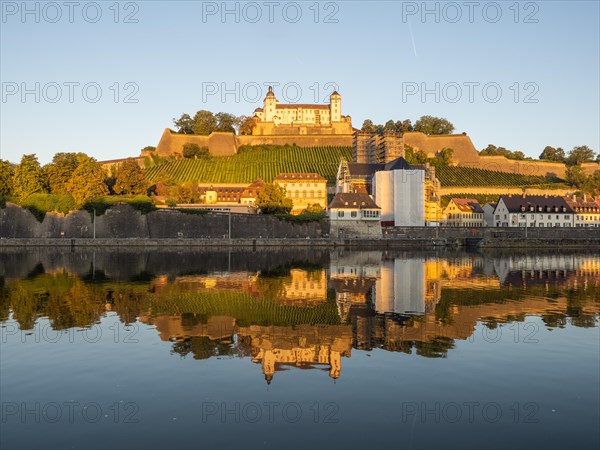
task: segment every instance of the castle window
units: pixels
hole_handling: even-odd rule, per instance
[[[308,191],[304,190],[302,192],[302,197],[305,198],[307,197],[307,192]]]

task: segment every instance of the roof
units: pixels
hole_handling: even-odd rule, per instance
[[[479,213],[483,213],[483,209],[479,203],[476,199],[468,198],[453,198],[451,201],[455,204],[460,211],[466,212]]]
[[[501,195],[499,202],[502,201],[511,213],[527,212],[531,211],[530,207],[534,207],[536,212],[560,212],[573,213],[572,209],[563,197],[553,196],[521,196],[517,195],[513,196],[505,195]]]
[[[411,166],[403,157],[399,157],[385,164],[373,163],[348,163],[348,168],[351,175],[362,176],[373,176],[376,172],[380,171],[403,170],[410,170],[421,169],[421,167]]]
[[[375,172],[383,170],[385,166],[384,164],[368,163],[348,163],[348,169],[351,175],[366,176],[371,176],[375,174]]]
[[[258,107],[258,109],[257,107],[254,111],[255,113],[258,112],[263,112],[263,108]]]
[[[241,195],[242,198],[256,198],[260,189],[266,185],[265,181],[262,180],[262,179],[258,179],[252,183],[245,188]]]
[[[300,180],[305,181],[303,180],[320,181],[326,181],[328,180],[317,173],[280,173],[275,177],[274,177],[273,181],[282,180],[288,181],[289,180]]]
[[[391,161],[386,164],[385,165],[383,170],[389,171],[392,170],[411,170],[415,169],[415,167],[410,165],[404,158],[400,157],[397,158]]]
[[[368,194],[358,193],[338,193],[331,202],[328,207],[338,209],[381,209]]]
[[[575,199],[567,198],[566,200],[568,205],[576,212],[589,212],[600,213],[600,200],[585,199],[579,198]]]

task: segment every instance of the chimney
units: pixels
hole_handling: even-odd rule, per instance
[[[577,202],[577,195],[575,194],[573,194],[573,202]]]
[[[584,193],[582,197],[584,203],[585,202],[587,201],[587,194]]]

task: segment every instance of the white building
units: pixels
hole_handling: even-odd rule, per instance
[[[499,198],[498,203],[494,212],[494,226],[499,227],[572,227],[574,220],[574,211],[562,197],[548,196],[516,196],[504,195]]]
[[[373,178],[373,190],[375,194],[375,200],[381,208],[381,221],[394,226],[425,226],[425,170],[390,170],[376,172]]]
[[[328,213],[330,221],[330,236],[340,238],[349,237],[380,236],[382,235],[380,219],[380,208],[368,194],[358,193],[337,193],[328,208]]]
[[[494,212],[497,205],[497,203],[493,202],[494,203],[490,202],[491,203],[487,203],[482,207],[483,211],[484,221],[484,226],[489,227],[493,227],[494,225]]]

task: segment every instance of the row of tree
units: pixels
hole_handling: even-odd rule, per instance
[[[208,135],[214,131],[238,133],[244,135],[248,135],[252,133],[252,128],[254,125],[254,118],[247,116],[236,116],[232,114],[223,112],[216,113],[206,110],[200,110],[195,113],[193,117],[186,113],[182,114],[179,118],[174,118],[173,121],[178,133],[185,134]]]
[[[555,148],[550,146],[546,146],[538,159],[565,163],[570,166],[580,164],[584,162],[591,162],[595,159],[600,162],[600,152],[597,156],[587,145],[574,147],[567,155],[561,147]],[[494,145],[490,144],[478,153],[482,156],[503,156],[508,159],[519,160],[531,160],[531,157],[526,157],[524,153],[520,151],[512,151],[502,147],[497,147]]]
[[[578,189],[582,192],[594,195],[600,195],[600,170],[596,170],[592,175],[586,175],[583,169],[580,165],[575,165],[567,168],[565,177],[565,181],[570,185]]]
[[[566,154],[564,150],[560,147],[555,148],[551,146],[546,146],[540,155],[539,159],[566,163],[568,165],[577,165],[586,162],[590,162],[596,159],[596,161],[600,162],[600,151],[596,156],[592,149],[585,145],[575,147]]]
[[[41,166],[35,154],[24,155],[19,164],[13,165],[6,161],[0,160],[0,197],[12,199],[20,203],[25,202],[33,194],[49,194],[72,197],[76,205],[81,208],[87,203],[99,197],[110,195],[137,195],[146,193],[147,183],[143,171],[134,159],[129,159],[120,164],[113,173],[109,176],[95,159],[83,153],[57,153],[49,164]]]
[[[383,125],[375,125],[372,120],[366,119],[361,127],[361,131],[373,133],[380,133],[388,131],[399,132],[420,132],[429,135],[451,134],[455,128],[453,124],[446,119],[427,115],[418,118],[413,127],[411,119],[401,120],[389,120]]]

